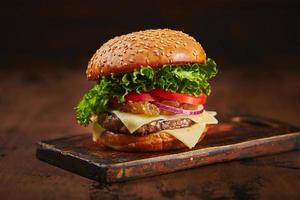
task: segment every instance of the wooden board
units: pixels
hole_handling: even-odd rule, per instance
[[[272,154],[298,149],[300,149],[300,129],[296,127],[277,121],[250,116],[225,116],[218,125],[211,126],[204,140],[192,150],[186,149],[166,152],[138,153],[119,152],[101,146],[92,142],[90,134],[85,134],[64,138],[40,142],[39,141],[36,154],[38,159],[94,180],[105,183],[124,181],[148,176],[152,176],[204,165],[233,160]]]

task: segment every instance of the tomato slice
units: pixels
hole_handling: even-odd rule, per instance
[[[142,101],[155,101],[155,99],[148,93],[142,93],[144,92],[139,93],[135,92],[132,92],[128,93],[125,97],[126,101],[131,101],[135,102]]]
[[[166,99],[173,100],[183,103],[191,104],[196,105],[201,104],[205,104],[207,96],[205,94],[201,94],[198,96],[193,96],[186,94],[179,93],[166,91],[161,89],[155,89],[149,92],[153,97],[158,97]]]

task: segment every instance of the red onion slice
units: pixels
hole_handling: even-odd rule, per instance
[[[199,108],[196,110],[188,110],[175,107],[160,103],[161,102],[153,101],[155,102],[150,102],[152,103],[158,107],[159,108],[170,112],[183,114],[188,115],[197,115],[201,114],[204,110],[204,106],[203,105],[199,105]]]

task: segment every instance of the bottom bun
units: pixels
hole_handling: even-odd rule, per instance
[[[104,131],[99,138],[99,142],[103,144],[104,146],[112,148],[116,150],[123,151],[133,151],[137,152],[137,151],[141,152],[150,151],[163,151],[187,148],[183,143],[171,135],[166,132],[162,132],[154,133],[144,136],[137,136],[125,134],[118,134],[108,131]],[[201,136],[198,141],[198,143],[203,140],[206,130]]]

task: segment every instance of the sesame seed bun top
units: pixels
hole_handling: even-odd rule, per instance
[[[182,32],[168,29],[151,29],[153,30],[148,30],[136,32],[116,37],[103,44],[96,52],[91,59],[87,68],[86,73],[88,80],[96,80],[103,76],[104,76],[114,73],[114,74],[131,72],[143,66],[151,66],[152,68],[159,67],[165,64],[176,64],[199,63],[203,63],[206,59],[206,55],[201,45],[192,37]]]

